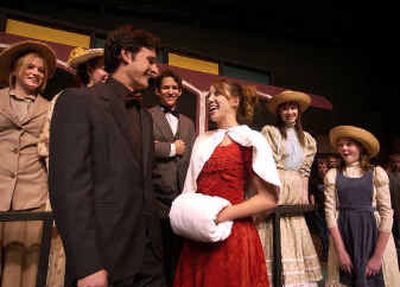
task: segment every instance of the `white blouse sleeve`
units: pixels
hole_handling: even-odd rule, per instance
[[[305,137],[304,158],[303,163],[299,170],[302,175],[306,177],[310,176],[311,167],[313,163],[314,158],[317,151],[317,144],[315,139],[308,132],[304,132],[305,136]]]
[[[379,211],[380,219],[379,230],[383,232],[391,232],[393,223],[393,210],[391,206],[391,202],[389,184],[389,179],[387,174],[382,167],[376,166],[374,174],[374,184],[376,199],[376,206],[378,213]]]
[[[332,228],[337,226],[337,199],[336,184],[336,180],[337,170],[335,169],[330,169],[327,173],[324,179],[324,183],[325,187],[324,191],[325,195],[325,211],[326,221],[328,229]]]

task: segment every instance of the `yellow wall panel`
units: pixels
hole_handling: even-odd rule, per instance
[[[218,63],[202,60],[188,57],[179,55],[172,53],[168,53],[168,64],[174,66],[206,73],[218,75],[219,73],[219,67]]]
[[[27,37],[35,39],[40,40],[58,43],[71,46],[75,46],[90,47],[90,36],[85,35],[61,30],[33,24],[28,23],[11,19],[7,19],[5,33],[12,34],[24,37]]]

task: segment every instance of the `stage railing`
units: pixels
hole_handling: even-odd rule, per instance
[[[48,269],[48,263],[50,247],[51,240],[51,236],[53,221],[53,217],[51,212],[23,212],[15,211],[13,212],[0,212],[0,222],[21,221],[43,221],[43,229],[41,242],[40,249],[40,256],[39,261],[38,272],[36,280],[36,287],[42,287],[46,286],[47,273]]]
[[[0,212],[0,222],[17,221],[43,221],[43,230],[40,251],[40,255],[38,271],[36,283],[36,287],[42,287],[46,286],[47,272],[51,238],[51,234],[53,222],[53,217],[51,212]],[[267,221],[272,220],[273,228],[273,250],[274,254],[273,275],[273,287],[282,287],[282,269],[281,246],[281,242],[280,219],[283,217],[302,216],[308,212],[314,211],[314,207],[307,205],[280,205],[268,216]]]
[[[314,207],[310,205],[280,205],[268,216],[267,221],[272,220],[273,228],[273,254],[274,258],[273,267],[272,274],[273,272],[273,287],[282,287],[282,268],[281,245],[281,241],[280,218],[285,217],[302,216],[308,212],[314,211]]]

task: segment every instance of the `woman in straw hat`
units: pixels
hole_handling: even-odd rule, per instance
[[[108,73],[104,69],[104,48],[94,48],[90,49],[81,47],[76,47],[70,52],[68,61],[68,65],[75,70],[78,77],[84,86],[90,87],[99,82],[105,82],[108,77]]]
[[[316,152],[316,142],[312,136],[303,130],[301,122],[302,113],[310,106],[311,98],[306,94],[290,90],[286,90],[273,97],[267,106],[268,110],[277,116],[277,126],[269,125],[263,127],[262,132],[272,149],[282,184],[280,195],[279,204],[287,205],[308,204],[308,180],[312,163]],[[284,286],[317,286],[317,282],[322,279],[321,270],[318,257],[307,225],[304,216],[294,216],[280,218],[282,267],[282,278]],[[274,260],[273,255],[273,236],[272,222],[265,223],[262,219],[258,224],[258,230],[263,244],[267,266],[270,277]]]
[[[98,48],[89,49],[81,47],[76,47],[69,53],[68,65],[75,70],[79,81],[83,87],[90,87],[99,82],[105,82],[108,77],[108,73],[104,69],[104,49]],[[49,257],[49,270],[47,280],[47,284],[50,286],[62,286],[64,281],[65,269],[65,255],[61,239],[57,230],[54,230],[52,238],[52,246]],[[62,91],[53,97],[47,116],[47,119],[43,127],[38,145],[38,151],[40,156],[45,160],[48,169],[49,146],[50,128],[50,124],[55,104],[59,97],[64,92]]]
[[[0,84],[7,87],[0,90],[0,151],[2,158],[0,165],[0,211],[44,211],[48,196],[47,177],[46,170],[38,155],[37,146],[40,132],[46,119],[47,113],[50,103],[40,95],[45,89],[47,81],[52,75],[56,68],[56,56],[52,49],[46,44],[35,41],[23,41],[12,45],[0,53]],[[2,260],[3,264],[1,278],[2,286],[35,286],[39,257],[39,247],[42,230],[42,222],[5,222],[0,227],[0,240],[2,244]]]
[[[358,287],[385,286],[400,286],[400,277],[396,251],[392,235],[393,213],[391,206],[388,176],[382,167],[370,165],[370,159],[379,153],[379,142],[373,134],[361,128],[353,126],[338,126],[330,130],[329,134],[330,142],[343,159],[338,168],[329,170],[325,178],[325,190],[326,200],[325,204],[327,225],[331,236],[330,249],[328,261],[328,277],[327,286],[354,286]]]
[[[70,53],[68,59],[68,65],[75,71],[79,81],[83,87],[91,87],[97,83],[106,81],[108,77],[108,73],[104,69],[104,48],[95,48],[91,49],[80,47],[75,47]],[[38,145],[39,155],[44,158],[46,162],[46,166],[48,166],[48,161],[49,151],[48,147],[49,143],[50,128],[50,124],[55,104],[59,97],[63,92],[63,90],[53,97],[47,117],[47,120],[44,125]]]

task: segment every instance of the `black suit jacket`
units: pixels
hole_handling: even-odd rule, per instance
[[[63,238],[66,254],[68,277],[72,280],[82,278],[103,268],[107,269],[112,279],[117,280],[135,275],[142,264],[144,251],[147,238],[154,242],[159,240],[158,222],[153,214],[153,195],[151,178],[153,154],[152,123],[151,115],[142,107],[140,114],[142,129],[142,164],[134,158],[134,146],[131,132],[128,125],[128,118],[124,103],[120,96],[121,84],[111,80],[104,84],[100,84],[88,89],[69,89],[57,100],[51,124],[49,181],[51,201],[57,225]],[[155,242],[154,246],[159,246],[159,242]]]

